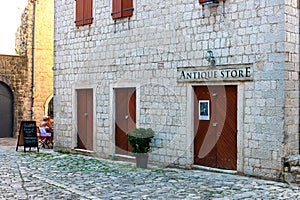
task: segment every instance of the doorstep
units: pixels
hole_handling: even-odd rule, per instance
[[[222,169],[210,167],[197,165],[192,165],[192,168],[195,169],[203,170],[208,171],[221,173],[232,174],[238,174],[238,173],[236,170],[232,170]]]

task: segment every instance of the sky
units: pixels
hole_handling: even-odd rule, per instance
[[[0,30],[0,54],[15,55],[15,34],[21,22],[21,15],[24,9],[27,4],[27,0],[0,0],[0,25],[1,23]]]

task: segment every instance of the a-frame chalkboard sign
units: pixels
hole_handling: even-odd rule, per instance
[[[16,151],[18,151],[18,147],[20,146],[24,146],[24,152],[26,152],[26,148],[30,148],[28,149],[31,150],[31,147],[36,147],[38,152],[39,152],[38,142],[36,126],[36,121],[21,121],[17,144]]]

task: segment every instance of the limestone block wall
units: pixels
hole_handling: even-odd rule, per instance
[[[21,56],[0,55],[0,80],[10,87],[14,96],[14,136],[18,135],[20,120],[30,120],[34,119],[39,121],[45,113],[45,104],[48,99],[52,97],[53,91],[53,73],[52,69],[53,65],[53,34],[54,1],[35,1],[29,0],[27,6],[22,13],[21,24],[16,33],[16,52]],[[32,119],[32,67],[34,67],[34,83],[35,89],[34,110],[34,115]],[[34,63],[32,59],[34,55]],[[33,40],[33,35],[35,36]]]
[[[41,120],[43,115],[47,114],[46,107],[53,95],[53,54],[54,32],[54,0],[47,0],[43,1],[37,1],[36,6],[35,16],[34,49],[34,99],[35,97],[34,106],[34,116],[37,121]]]
[[[100,156],[107,157],[114,153],[112,150],[114,146],[112,125],[113,117],[113,108],[112,89],[116,87],[135,86],[139,89],[137,126],[151,127],[158,133],[155,139],[154,150],[151,155],[151,161],[165,165],[174,164],[181,166],[189,166],[193,164],[193,129],[190,121],[192,113],[187,112],[192,103],[187,100],[192,86],[206,83],[177,83],[177,67],[192,67],[201,68],[210,66],[205,57],[205,52],[210,49],[216,58],[216,64],[226,66],[252,64],[254,71],[254,80],[234,84],[239,86],[239,138],[243,138],[238,143],[238,171],[247,174],[274,178],[278,178],[282,170],[282,159],[289,154],[298,151],[298,124],[299,112],[298,83],[299,61],[297,55],[299,50],[298,31],[298,12],[295,3],[287,0],[267,2],[261,1],[225,1],[216,6],[200,6],[197,1],[167,1],[163,2],[156,0],[134,1],[134,15],[129,19],[111,20],[111,1],[93,1],[94,21],[90,26],[76,27],[74,23],[74,1],[55,2],[55,40],[54,47],[55,127],[57,148],[72,148],[76,123],[72,120],[76,110],[72,104],[74,96],[74,85],[87,85],[95,88],[96,96],[96,137],[97,143],[95,150]],[[213,84],[223,84],[221,81]]]
[[[16,51],[21,55],[26,55],[28,58],[28,67],[32,69],[33,66],[34,70],[34,84],[33,82],[34,90],[34,119],[38,121],[41,120],[43,115],[47,114],[47,104],[53,95],[53,56],[54,28],[54,0],[36,1],[29,1],[27,6],[24,10],[21,19],[21,24],[16,35]]]
[[[23,120],[31,120],[31,94],[30,90],[31,86],[31,77],[29,71],[27,67],[27,60],[25,56],[0,55],[0,81],[4,83],[9,86],[12,91],[14,100],[14,126],[13,128],[15,137],[18,136],[20,123]]]
[[[285,34],[285,46],[284,50],[285,54],[285,67],[286,71],[285,76],[285,111],[285,127],[284,129],[285,145],[285,154],[286,156],[294,154],[299,154],[299,134],[294,134],[299,132],[298,126],[299,124],[299,116],[297,112],[300,108],[296,105],[299,104],[299,84],[296,82],[299,82],[299,20],[299,9],[297,9],[297,2],[291,1],[287,1],[285,8],[285,22],[284,26]]]

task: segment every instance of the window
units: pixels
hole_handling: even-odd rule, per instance
[[[92,24],[93,20],[92,12],[93,8],[93,4],[92,0],[75,0],[76,2],[76,18],[75,22],[76,26],[81,26],[89,24]]]
[[[112,12],[111,14],[113,19],[115,19],[127,17],[131,17],[133,14],[133,9],[134,11],[133,4],[133,0],[112,0]]]

